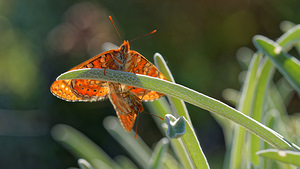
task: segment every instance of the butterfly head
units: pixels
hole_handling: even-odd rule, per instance
[[[126,57],[126,55],[129,51],[130,49],[129,42],[128,41],[124,41],[124,43],[120,46],[120,50]]]

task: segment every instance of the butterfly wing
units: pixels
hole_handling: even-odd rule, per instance
[[[121,90],[120,84],[112,83],[109,84],[110,88],[110,92],[108,96],[112,104],[123,127],[127,132],[131,131],[134,125],[134,123],[138,113],[143,111],[143,107],[140,100],[136,95],[135,93],[131,93],[131,92],[127,87],[123,90]]]
[[[140,54],[138,52],[134,51],[131,50],[130,53],[132,56],[132,61],[129,72],[137,74],[141,74],[159,78],[164,80],[168,80],[166,78],[153,64]],[[163,96],[163,94],[153,91],[140,88],[136,88],[131,86],[129,86],[132,92],[136,93],[139,98],[144,101],[151,101],[157,99],[162,96]]]
[[[58,80],[53,83],[50,88],[51,92],[56,96],[61,99],[68,101],[87,101],[91,102],[94,101],[98,101],[106,98],[109,91],[107,84],[107,82],[103,81],[94,80],[76,79],[71,80]],[[115,69],[118,67],[114,64],[112,56],[117,54],[120,51],[116,50],[110,50],[108,51],[97,55],[90,59],[80,64],[69,70],[69,71],[78,69],[89,68]]]
[[[116,112],[121,124],[126,131],[129,132],[131,131],[134,125],[136,117],[137,117],[137,112],[131,112],[127,114],[122,114],[117,111]]]
[[[73,80],[58,80],[56,81],[52,84],[50,89],[52,93],[53,94],[57,97],[64,100],[69,101],[75,102],[76,101],[89,101],[89,102],[102,100],[106,98],[107,94],[109,91],[106,84],[108,82],[105,82],[93,80],[71,79]]]

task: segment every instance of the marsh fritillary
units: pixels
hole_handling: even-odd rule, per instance
[[[143,107],[140,101],[152,101],[164,95],[157,92],[122,84],[96,80],[86,79],[72,79],[70,80],[57,80],[52,84],[50,89],[52,93],[57,97],[64,100],[73,102],[80,101],[84,101],[88,102],[99,101],[108,98],[111,102],[123,127],[127,132],[131,131],[138,113],[143,111]],[[146,75],[166,80],[165,76],[150,62],[144,57],[136,51],[130,50],[129,42],[124,40],[124,43],[117,49],[110,50],[97,55],[90,59],[69,70],[69,71],[78,69],[89,68],[110,69]],[[111,16],[110,18],[112,22]]]

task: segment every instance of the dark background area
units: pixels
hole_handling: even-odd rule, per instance
[[[156,29],[157,33],[138,40],[131,43],[131,49],[139,52],[152,62],[154,53],[158,52],[163,55],[169,66],[177,83],[181,84],[195,90],[222,101],[222,91],[227,88],[241,89],[238,77],[242,69],[236,59],[236,53],[239,48],[245,46],[255,50],[251,40],[253,36],[259,34],[266,36],[274,40],[282,34],[279,28],[281,21],[288,20],[298,24],[300,20],[300,1],[294,0],[281,1],[277,0],[231,0],[227,1],[217,0],[207,1],[199,0],[155,1],[135,0],[119,1],[115,0],[91,1],[47,0],[35,0],[27,1],[17,0],[7,1],[1,0],[0,5],[0,154],[0,168],[29,169],[37,168],[41,169],[52,168],[62,169],[73,166],[77,166],[77,160],[66,150],[51,138],[50,132],[53,125],[62,123],[70,125],[82,132],[100,146],[112,157],[126,153],[110,135],[103,128],[102,121],[106,116],[115,115],[113,107],[109,101],[90,103],[71,103],[58,99],[51,94],[49,89],[51,84],[58,75],[68,70],[74,66],[101,52],[101,47],[104,42],[112,42],[118,45],[122,43],[107,16],[112,16],[121,35],[126,40],[130,40]],[[200,142],[211,166],[221,166],[225,150],[223,137],[221,129],[208,112],[188,104],[188,109]],[[150,147],[162,137],[155,125],[151,116],[142,114],[139,123],[139,134]]]

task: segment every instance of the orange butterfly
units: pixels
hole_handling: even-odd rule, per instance
[[[50,89],[52,93],[57,97],[64,100],[73,102],[78,101],[84,101],[88,102],[99,101],[108,98],[113,105],[119,119],[122,125],[127,132],[131,131],[138,113],[143,111],[143,107],[140,101],[152,101],[164,95],[163,94],[153,91],[117,83],[96,80],[84,79],[86,80],[78,79],[73,79],[71,80],[57,80],[52,84]],[[110,69],[146,75],[166,80],[165,76],[150,62],[144,57],[136,51],[130,50],[129,42],[124,40],[124,43],[117,49],[110,50],[97,55],[90,59],[69,70],[73,70],[87,68],[91,68]],[[109,17],[114,27],[115,26],[110,16]],[[115,28],[118,34],[119,34],[116,28]],[[156,32],[154,31],[149,34]]]

